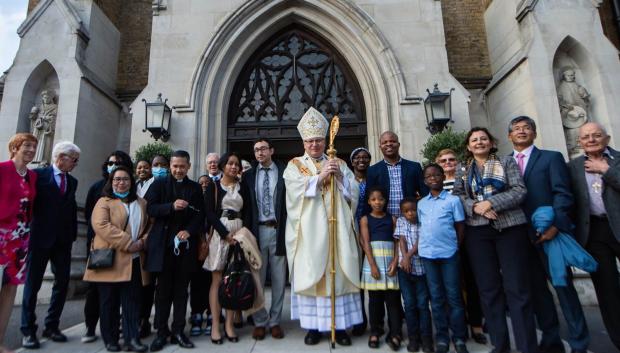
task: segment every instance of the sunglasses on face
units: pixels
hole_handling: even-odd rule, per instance
[[[440,159],[439,162],[440,163],[455,162],[456,160],[456,158],[447,158],[445,159]]]
[[[109,161],[105,164],[108,166],[119,166],[123,164],[119,161]]]

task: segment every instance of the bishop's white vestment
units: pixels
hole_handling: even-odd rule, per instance
[[[329,220],[331,213],[331,196],[329,182],[318,184],[319,169],[328,162],[324,155],[319,162],[306,154],[290,161],[284,172],[286,191],[287,219],[286,228],[286,247],[292,286],[291,311],[292,319],[299,319],[302,328],[323,331],[331,331],[331,286],[329,250]],[[343,175],[343,182],[336,182],[337,237],[336,244],[336,278],[335,283],[336,305],[336,329],[343,330],[362,322],[362,305],[359,293],[360,276],[357,239],[354,226],[354,212],[358,200],[359,186],[345,162],[340,160],[340,169]]]

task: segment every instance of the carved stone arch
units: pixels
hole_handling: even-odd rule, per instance
[[[19,117],[17,128],[18,132],[25,132],[30,131],[30,123],[29,114],[33,106],[40,104],[41,100],[40,94],[45,89],[49,89],[54,91],[54,103],[59,104],[58,99],[60,91],[60,85],[58,75],[52,64],[48,60],[44,60],[34,68],[27,80],[22,91],[20,106]]]
[[[401,70],[387,40],[383,37],[371,18],[360,8],[349,0],[326,0],[322,1],[282,0],[271,1],[251,0],[246,2],[224,20],[209,43],[196,69],[189,87],[187,104],[175,106],[178,113],[194,112],[196,117],[196,155],[206,155],[207,151],[223,150],[225,145],[227,117],[230,99],[236,79],[244,65],[260,44],[279,31],[292,24],[302,25],[328,40],[347,60],[359,83],[363,98],[367,123],[368,143],[372,151],[378,151],[376,141],[380,132],[396,126],[401,102],[421,100],[417,95],[408,95]]]

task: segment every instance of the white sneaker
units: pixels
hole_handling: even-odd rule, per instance
[[[97,336],[93,334],[92,335],[88,333],[81,338],[81,342],[84,343],[91,343],[97,340],[98,336]]]

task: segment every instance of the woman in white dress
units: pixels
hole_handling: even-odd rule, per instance
[[[209,254],[203,267],[212,272],[212,281],[209,296],[209,302],[212,313],[218,313],[222,310],[218,299],[218,290],[222,277],[222,273],[225,267],[229,245],[234,243],[233,234],[244,226],[250,229],[251,215],[251,207],[244,207],[244,202],[249,203],[248,187],[236,178],[241,170],[240,158],[235,152],[223,154],[219,161],[219,169],[223,171],[223,177],[218,181],[209,183],[205,192],[205,206],[208,225],[214,229],[209,236]],[[232,310],[226,310],[226,315],[224,336],[231,342],[238,342],[238,337],[234,331],[233,319],[234,315]],[[223,338],[220,329],[220,315],[214,314],[212,320],[211,341],[215,344],[223,344]]]

